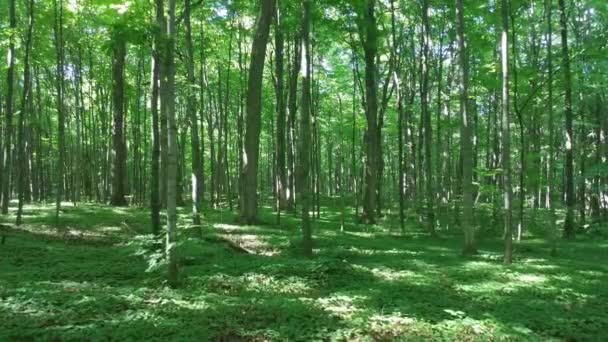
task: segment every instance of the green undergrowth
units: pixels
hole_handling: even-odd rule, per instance
[[[179,250],[181,287],[172,290],[165,283],[162,253],[155,252],[153,239],[147,234],[149,211],[136,208],[117,208],[88,204],[64,209],[59,230],[54,227],[54,213],[51,205],[26,206],[24,227],[29,234],[10,233],[5,244],[0,247],[0,340],[75,340],[239,341],[326,340],[360,341],[393,340],[602,340],[608,338],[608,265],[608,241],[600,238],[557,242],[557,256],[550,256],[551,244],[542,237],[528,236],[515,247],[516,262],[508,268],[502,265],[500,239],[483,234],[478,255],[468,258],[460,256],[461,238],[458,229],[442,230],[439,238],[431,239],[410,218],[404,237],[388,219],[375,226],[356,225],[349,212],[342,232],[339,212],[324,208],[321,217],[314,222],[315,257],[311,260],[301,258],[298,222],[292,215],[283,215],[280,227],[269,207],[261,210],[262,225],[245,227],[235,225],[235,214],[217,210],[206,210],[203,239],[193,239],[187,208],[180,210],[180,239]],[[89,237],[98,239],[99,243],[87,244]],[[54,234],[60,237],[55,239],[43,238]]]

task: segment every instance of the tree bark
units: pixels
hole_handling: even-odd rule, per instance
[[[168,281],[171,286],[177,286],[178,282],[178,271],[176,250],[177,236],[177,196],[178,140],[178,132],[175,109],[175,71],[174,54],[176,34],[175,14],[176,0],[168,0],[168,7],[167,30],[166,42],[167,46],[165,64],[166,78],[165,89],[161,88],[161,92],[166,96],[161,97],[166,101],[168,135],[167,172],[167,217],[166,252],[168,264]]]
[[[245,138],[245,153],[243,156],[243,167],[241,174],[242,189],[240,211],[240,221],[245,224],[253,224],[257,222],[257,178],[261,124],[261,111],[262,103],[261,99],[264,64],[270,26],[272,20],[273,8],[273,0],[262,0],[251,51],[251,58],[248,83],[246,127]]]
[[[427,228],[432,237],[436,235],[435,228],[434,197],[434,192],[433,173],[431,156],[432,146],[432,136],[431,113],[429,109],[429,76],[430,54],[430,27],[428,15],[429,10],[428,5],[428,0],[422,0],[423,42],[421,80],[421,114],[423,123],[424,153],[425,183],[425,192],[426,220]]]
[[[310,217],[310,184],[309,179],[311,150],[310,141],[311,135],[310,128],[311,120],[310,116],[311,98],[311,82],[310,78],[311,70],[310,52],[311,0],[302,0],[302,7],[303,11],[302,26],[301,69],[300,74],[302,78],[301,111],[300,123],[299,160],[299,169],[298,185],[302,210],[302,220],[303,252],[306,257],[312,257],[312,237]]]
[[[502,76],[502,160],[504,211],[505,239],[504,264],[511,264],[512,260],[512,200],[511,177],[510,125],[509,110],[509,69],[508,35],[509,25],[508,16],[509,10],[509,0],[501,0],[501,13],[502,23],[501,46]]]
[[[471,129],[471,119],[468,102],[469,101],[468,92],[469,72],[468,57],[466,47],[464,11],[463,0],[456,0],[457,22],[457,28],[459,52],[459,57],[461,77],[460,92],[461,137],[461,149],[463,174],[462,179],[463,214],[462,223],[464,234],[464,246],[463,253],[467,255],[476,254],[476,249],[473,210],[473,198],[472,179],[473,171],[472,152]]]
[[[64,187],[63,181],[64,173],[65,149],[65,122],[63,97],[64,63],[63,40],[63,0],[59,0],[59,6],[56,0],[54,0],[54,42],[56,53],[56,74],[55,85],[57,93],[56,101],[58,116],[58,153],[59,157],[57,162],[56,187],[56,201],[55,210],[56,224],[59,225],[59,215]]]
[[[198,118],[196,114],[196,97],[195,88],[196,82],[194,74],[194,50],[192,40],[192,33],[190,17],[191,7],[191,0],[185,0],[184,18],[186,47],[188,60],[187,61],[187,71],[188,89],[187,108],[190,130],[192,158],[191,166],[192,174],[191,180],[192,194],[192,218],[196,236],[201,237],[200,218],[202,185],[201,181],[203,177],[201,163],[200,142],[199,135]]]
[[[376,62],[378,39],[377,27],[375,13],[375,4],[376,0],[367,0],[362,11],[359,26],[364,53],[365,67],[365,101],[366,105],[365,109],[367,122],[366,143],[366,160],[365,183],[363,210],[364,221],[370,224],[376,224],[376,211],[378,171],[378,129],[377,114],[378,110],[377,101],[377,83]]]
[[[124,75],[126,52],[126,44],[124,34],[120,28],[115,28],[113,40],[112,77],[112,92],[113,116],[112,139],[112,183],[110,204],[116,206],[126,206],[125,192],[124,185],[125,181],[126,149],[123,130],[124,126]]]
[[[570,60],[568,46],[568,19],[564,0],[559,0],[558,4],[560,12],[560,18],[562,53],[562,65],[565,91],[564,102],[565,124],[565,184],[566,206],[567,208],[563,234],[565,238],[574,238],[575,234],[574,225],[574,209],[575,204],[574,189],[573,166],[573,153],[574,147],[573,124],[572,96]]]
[[[14,101],[13,97],[14,89],[15,57],[15,41],[18,33],[16,27],[16,8],[15,0],[8,1],[9,9],[9,26],[12,31],[9,40],[8,54],[7,83],[7,89],[5,113],[3,150],[2,157],[3,157],[0,171],[2,180],[1,185],[1,213],[5,215],[8,214],[8,210],[10,199],[10,182],[12,171],[12,152],[11,148],[12,142],[13,120],[13,107]]]
[[[276,121],[276,182],[278,202],[277,213],[278,221],[280,222],[280,211],[287,208],[287,173],[285,157],[286,151],[286,136],[285,132],[286,118],[286,113],[284,85],[284,40],[282,20],[282,13],[280,4],[280,0],[277,0],[275,12],[275,66],[276,88],[276,110],[277,114]]]
[[[30,57],[32,42],[32,33],[34,25],[34,0],[28,0],[28,26],[25,47],[23,82],[21,109],[19,117],[18,135],[19,165],[19,171],[17,176],[19,196],[18,199],[18,209],[16,221],[17,226],[21,225],[26,183],[26,174],[27,164],[25,146],[25,127],[26,113],[31,116],[32,112],[31,104],[28,108],[28,101],[31,97]]]

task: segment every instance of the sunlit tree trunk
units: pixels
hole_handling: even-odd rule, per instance
[[[275,66],[276,88],[276,112],[277,114],[276,121],[276,188],[278,201],[277,212],[277,220],[280,224],[280,213],[282,209],[286,209],[287,203],[287,171],[285,158],[286,152],[286,136],[285,132],[286,118],[286,112],[284,84],[284,41],[281,5],[279,0],[277,0],[275,11]]]
[[[512,261],[512,200],[511,177],[510,123],[509,112],[510,111],[509,96],[509,58],[508,33],[509,27],[508,14],[510,10],[509,5],[509,0],[501,0],[501,14],[502,22],[501,45],[502,79],[502,162],[504,209],[505,239],[505,244],[504,263],[509,265]]]
[[[305,256],[312,257],[312,236],[310,218],[310,184],[309,180],[311,151],[310,140],[311,133],[310,128],[311,121],[310,116],[311,92],[311,82],[310,77],[311,71],[310,50],[311,0],[302,0],[302,6],[303,12],[301,37],[302,41],[301,56],[301,69],[300,74],[302,78],[301,110],[300,123],[299,152],[298,157],[299,161],[298,169],[299,173],[298,180],[299,196],[302,209],[302,220],[303,252]]]

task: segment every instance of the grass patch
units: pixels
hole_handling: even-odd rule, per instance
[[[323,219],[315,222],[315,259],[307,260],[300,258],[300,235],[297,218],[284,214],[281,227],[274,226],[274,214],[265,208],[261,216],[266,225],[248,227],[234,226],[234,213],[206,210],[203,241],[189,238],[188,210],[180,210],[180,271],[183,287],[172,290],[165,285],[162,255],[152,252],[147,210],[82,204],[62,212],[61,226],[77,233],[104,236],[111,244],[86,244],[63,237],[48,239],[43,235],[61,234],[54,227],[53,206],[38,205],[25,207],[25,228],[30,234],[12,234],[0,251],[0,340],[247,340],[444,340],[601,340],[607,337],[608,268],[605,264],[608,248],[605,240],[584,239],[573,242],[558,241],[558,257],[550,257],[550,244],[543,239],[530,236],[516,246],[516,263],[508,268],[501,264],[502,241],[489,237],[483,238],[479,255],[469,258],[460,257],[461,239],[458,230],[443,231],[439,239],[428,239],[417,226],[408,226],[408,237],[397,236],[390,217],[375,227],[357,225],[349,215],[344,232],[340,231],[340,215],[326,208]]]

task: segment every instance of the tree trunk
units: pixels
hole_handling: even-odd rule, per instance
[[[288,131],[287,134],[287,174],[286,208],[289,211],[294,211],[296,189],[295,184],[296,134],[295,134],[296,124],[298,78],[301,54],[300,51],[300,45],[298,40],[294,35],[293,48],[293,58],[291,64],[291,72],[289,80],[289,94],[288,100],[289,114],[287,120]]]
[[[160,234],[161,226],[160,215],[161,205],[159,184],[160,180],[160,136],[159,113],[159,99],[160,67],[161,60],[159,48],[161,43],[160,37],[160,33],[156,33],[154,39],[152,50],[153,61],[152,61],[151,84],[151,100],[152,138],[151,168],[150,175],[150,195],[151,217],[151,228],[152,234],[156,237]],[[162,16],[162,0],[159,8],[159,1],[156,1],[157,21],[159,16]]]
[[[460,98],[461,132],[460,136],[461,142],[462,168],[463,168],[462,181],[463,212],[462,225],[464,233],[464,246],[463,253],[467,255],[476,254],[475,233],[473,211],[473,197],[472,180],[473,170],[472,153],[471,130],[471,119],[468,102],[469,100],[468,92],[469,72],[468,57],[466,48],[464,10],[463,0],[456,0],[457,24],[460,69],[461,73]]]
[[[15,42],[17,33],[16,26],[15,0],[8,1],[9,9],[9,25],[12,31],[9,41],[8,53],[7,84],[6,106],[5,109],[4,136],[2,160],[2,164],[0,170],[2,182],[1,183],[1,213],[5,215],[8,214],[8,210],[10,199],[10,180],[12,172],[12,154],[11,146],[12,142],[13,120],[13,107],[14,101],[13,97],[14,87],[15,59]]]
[[[126,175],[125,169],[126,161],[126,149],[123,132],[124,124],[124,73],[126,53],[126,44],[124,34],[120,28],[115,28],[113,39],[114,40],[112,64],[112,92],[113,116],[112,139],[112,183],[110,204],[116,206],[126,206],[125,191],[124,186]]]
[[[54,28],[54,41],[56,53],[56,76],[55,85],[57,93],[56,101],[58,116],[58,152],[59,156],[57,164],[56,185],[56,207],[55,212],[56,220],[56,224],[59,224],[59,215],[64,187],[63,181],[64,173],[65,149],[65,124],[63,96],[64,65],[63,42],[63,0],[59,0],[59,7],[56,0],[54,0],[54,15],[55,19]]]
[[[366,161],[365,184],[363,209],[364,221],[371,224],[376,224],[376,211],[378,171],[378,146],[377,97],[376,59],[378,42],[377,41],[377,29],[375,13],[375,0],[367,0],[366,4],[364,5],[362,23],[359,28],[364,51],[365,67],[365,101],[366,105],[365,109],[367,122],[366,143]]]
[[[565,149],[566,153],[565,164],[565,185],[566,205],[567,209],[564,224],[564,237],[569,238],[574,238],[575,234],[574,225],[574,208],[575,204],[574,191],[573,166],[573,153],[574,147],[573,124],[572,98],[571,79],[571,75],[567,32],[568,34],[568,19],[564,0],[558,0],[558,4],[560,12],[561,42],[562,44],[562,67],[563,71],[565,92],[564,101],[565,125]]]
[[[201,181],[203,174],[201,164],[200,142],[199,135],[198,119],[196,113],[196,97],[195,88],[196,82],[194,74],[194,50],[192,40],[192,32],[190,18],[191,0],[185,0],[184,19],[186,33],[186,47],[188,59],[187,64],[188,95],[187,102],[187,109],[190,127],[191,145],[192,163],[191,167],[192,173],[191,183],[192,191],[192,218],[196,236],[201,237],[200,219],[201,201],[202,186]]]
[[[303,10],[302,27],[301,69],[300,74],[302,78],[301,113],[300,122],[299,167],[298,185],[302,210],[302,220],[303,252],[306,257],[312,257],[312,238],[310,216],[310,185],[309,179],[311,150],[310,141],[311,131],[310,133],[311,81],[310,77],[311,71],[310,50],[311,0],[303,0],[302,3]]]
[[[421,113],[423,124],[424,151],[425,187],[426,222],[428,231],[432,236],[436,235],[435,228],[434,197],[433,173],[431,156],[432,146],[432,138],[431,113],[429,109],[429,76],[430,54],[430,27],[428,15],[429,9],[427,0],[423,0],[422,4],[423,36],[423,41],[421,81]]]
[[[512,261],[512,200],[511,177],[510,125],[509,112],[509,68],[508,36],[509,24],[508,20],[509,6],[509,0],[501,0],[501,11],[502,23],[501,46],[502,78],[502,160],[504,211],[505,237],[505,244],[504,263],[509,265]]]
[[[178,271],[176,250],[177,236],[177,196],[178,140],[178,132],[175,108],[175,71],[174,54],[176,34],[175,12],[176,0],[169,0],[168,5],[167,31],[165,68],[166,74],[166,79],[165,88],[161,87],[162,99],[166,101],[168,137],[167,170],[167,217],[166,252],[168,264],[168,281],[171,286],[176,286],[178,282]]]
[[[18,200],[18,209],[16,221],[16,225],[19,226],[22,222],[22,216],[26,182],[25,171],[27,168],[27,164],[25,146],[25,119],[26,113],[31,116],[32,112],[32,107],[26,108],[31,97],[30,57],[32,42],[32,33],[34,25],[34,0],[28,0],[28,9],[29,21],[25,45],[25,49],[23,81],[23,86],[21,107],[21,111],[19,117],[18,135],[19,165],[19,171],[17,176],[19,197]]]
[[[243,167],[241,174],[242,189],[240,211],[240,221],[245,224],[254,224],[258,220],[257,215],[257,176],[261,125],[262,89],[264,64],[266,49],[273,12],[273,0],[262,0],[251,51],[251,58],[248,83],[246,127],[245,138],[245,153],[243,157]]]
[[[280,211],[287,208],[287,174],[285,158],[286,144],[286,136],[285,132],[286,118],[286,111],[284,85],[284,40],[282,24],[282,13],[279,0],[277,0],[275,12],[275,66],[276,88],[276,110],[277,114],[276,123],[276,182],[278,202],[277,213],[278,220],[280,223]]]

